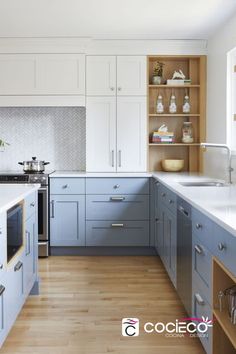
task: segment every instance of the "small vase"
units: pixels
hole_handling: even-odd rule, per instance
[[[162,81],[162,77],[160,76],[153,76],[152,79],[152,84],[155,85],[160,85]]]

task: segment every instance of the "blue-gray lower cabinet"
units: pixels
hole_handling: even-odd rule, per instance
[[[7,334],[7,316],[6,297],[6,286],[7,288],[6,279],[6,275],[0,277],[0,348]]]
[[[149,221],[131,221],[115,220],[113,221],[87,221],[86,226],[86,246],[149,246]]]
[[[36,242],[37,242],[35,235],[35,231],[36,225],[35,220],[35,216],[34,214],[26,221],[25,228],[25,240],[24,261],[24,283],[25,295],[27,296],[32,288],[35,280],[36,271],[35,262],[36,253],[35,255],[36,246]]]
[[[50,242],[51,246],[85,246],[85,195],[50,195]]]

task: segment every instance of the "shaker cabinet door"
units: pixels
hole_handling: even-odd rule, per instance
[[[125,97],[118,97],[117,100],[117,172],[146,172],[146,151],[147,145],[146,136],[146,129],[147,125],[146,120],[146,97]]]
[[[122,96],[129,95],[134,96],[138,95],[143,96],[147,95],[146,76],[147,76],[146,61],[146,56],[117,56],[117,95]]]
[[[51,207],[50,214],[50,242],[51,246],[85,246],[85,195],[51,195],[50,206]]]
[[[116,101],[115,97],[87,97],[87,105],[86,128],[86,170],[89,172],[115,172],[116,168]]]
[[[116,96],[116,56],[87,56],[86,63],[86,94],[89,96]]]

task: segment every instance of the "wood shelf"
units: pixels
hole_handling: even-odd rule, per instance
[[[200,114],[192,114],[194,113],[188,114],[185,113],[179,114],[180,113],[176,114],[165,113],[161,114],[149,114],[149,117],[200,117]]]
[[[163,146],[167,147],[167,146],[169,147],[170,146],[174,147],[172,146],[200,146],[200,143],[149,143],[149,146]]]
[[[183,89],[188,88],[200,88],[200,85],[196,84],[198,85],[193,84],[181,85],[169,85],[165,84],[157,85],[149,84],[149,88],[171,88],[169,89],[174,88],[179,88]]]
[[[161,161],[164,159],[184,159],[184,165],[183,171],[192,172],[203,172],[203,150],[199,148],[200,143],[185,144],[181,142],[182,136],[182,128],[185,121],[191,122],[193,129],[193,137],[195,142],[205,141],[206,96],[206,55],[175,55],[154,55],[148,57],[147,80],[148,104],[148,133],[147,142],[149,163],[148,167],[149,171],[162,171],[162,165]],[[152,78],[156,61],[160,61],[164,64],[163,71],[163,83],[173,76],[174,71],[178,70],[182,70],[186,77],[191,80],[191,84],[187,83],[183,85],[176,84],[170,85],[165,84],[157,85],[152,85]],[[167,125],[169,131],[174,132],[174,135],[176,143],[149,143],[151,134],[159,129],[162,124]],[[177,111],[174,115],[168,112],[168,108],[172,91],[176,95]],[[158,94],[161,94],[165,111],[161,114],[156,113],[156,103]],[[191,108],[191,113],[182,113],[182,108],[186,92],[188,94]],[[161,147],[160,149],[155,147]]]
[[[220,312],[220,311],[215,309],[213,312],[214,315],[216,319],[219,323],[227,336],[234,347],[236,350],[236,338],[235,334],[236,330],[236,326],[231,323],[230,320],[229,316],[227,311]]]

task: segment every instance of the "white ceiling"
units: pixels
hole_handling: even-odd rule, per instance
[[[42,37],[46,36],[59,37],[84,37],[126,39],[124,38],[149,39],[206,39],[236,11],[236,0],[0,0],[0,37]]]

